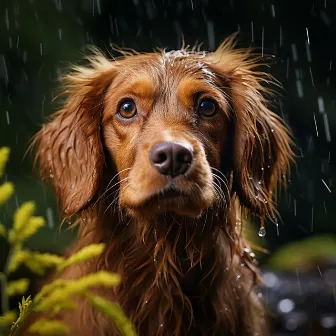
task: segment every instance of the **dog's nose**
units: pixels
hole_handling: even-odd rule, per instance
[[[160,174],[175,177],[179,175],[185,174],[189,168],[192,162],[193,158],[193,150],[191,146],[186,143],[180,142],[160,142],[152,147],[150,151],[149,156],[151,163],[159,172]]]

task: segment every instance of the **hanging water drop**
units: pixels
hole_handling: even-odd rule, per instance
[[[258,233],[258,236],[261,237],[265,237],[266,235],[266,229],[263,227],[261,227]]]

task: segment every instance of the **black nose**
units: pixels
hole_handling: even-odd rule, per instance
[[[149,157],[152,164],[162,175],[166,175],[174,177],[186,173],[190,166],[192,162],[193,158],[193,151],[191,146],[186,143],[178,142],[160,142],[152,147],[149,154]]]

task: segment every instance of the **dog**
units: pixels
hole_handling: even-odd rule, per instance
[[[161,50],[150,53],[140,53],[130,50],[121,50],[122,57],[110,60],[97,50],[93,50],[86,66],[76,66],[62,78],[65,97],[61,108],[39,132],[34,140],[41,175],[52,182],[64,219],[77,216],[78,238],[70,254],[91,243],[105,243],[107,247],[103,255],[85,264],[69,267],[61,277],[75,279],[97,270],[106,270],[120,274],[122,283],[112,291],[100,290],[100,294],[110,300],[117,301],[133,324],[139,336],[150,335],[263,335],[267,334],[262,302],[254,290],[260,276],[243,235],[240,216],[253,216],[259,219],[263,229],[264,218],[273,218],[276,212],[277,189],[285,184],[293,157],[291,132],[279,116],[270,110],[273,91],[270,85],[278,83],[270,75],[260,69],[263,58],[246,49],[236,48],[234,39],[228,38],[213,52],[203,52],[196,48],[169,51]],[[75,311],[62,314],[62,319],[71,325],[74,335],[95,335],[114,336],[120,334],[113,323],[92,308],[84,299]]]

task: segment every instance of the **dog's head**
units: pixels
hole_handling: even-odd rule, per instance
[[[235,50],[231,40],[226,40],[215,53],[205,53],[185,50],[144,54],[128,53],[116,60],[109,60],[98,53],[89,58],[91,66],[74,68],[73,72],[64,78],[67,98],[63,107],[56,115],[37,135],[38,155],[43,175],[51,178],[66,217],[78,213],[109,192],[113,186],[118,185],[118,204],[134,216],[149,217],[165,212],[170,212],[193,217],[199,216],[203,210],[226,202],[230,195],[237,194],[242,204],[255,213],[264,214],[274,209],[274,200],[276,187],[286,173],[291,159],[290,139],[287,129],[276,115],[268,109],[267,91],[262,84],[271,78],[257,70],[258,59],[245,50]],[[111,183],[102,183],[104,175],[109,177]]]

